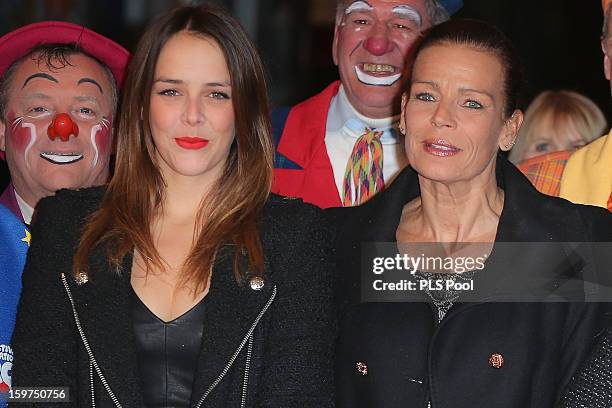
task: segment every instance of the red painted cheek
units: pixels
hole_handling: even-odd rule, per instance
[[[30,128],[22,126],[22,120],[16,120],[19,118],[12,113],[7,114],[7,122],[9,125],[9,134],[11,149],[18,153],[23,154],[26,148],[30,142],[32,134]]]
[[[100,158],[101,158],[110,154],[112,140],[110,128],[112,127],[112,121],[108,126],[102,125],[101,129],[97,131],[95,138],[95,142],[99,153]]]

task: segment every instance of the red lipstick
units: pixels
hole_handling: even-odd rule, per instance
[[[422,142],[425,151],[435,156],[442,157],[446,157],[453,156],[461,152],[463,150],[442,139],[428,139]]]
[[[175,142],[181,147],[185,149],[196,150],[204,148],[209,142],[207,139],[196,137],[178,137],[180,138],[175,138]]]

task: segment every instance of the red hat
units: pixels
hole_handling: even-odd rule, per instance
[[[45,21],[27,25],[8,33],[0,38],[0,77],[4,75],[7,69],[16,61],[27,54],[36,46],[47,44],[76,43],[86,53],[94,57],[107,66],[112,73],[119,88],[121,87],[124,77],[125,71],[130,55],[127,50],[115,42],[83,26],[61,21]],[[5,155],[0,152],[0,160]]]
[[[62,43],[76,43],[83,51],[97,59],[108,67],[112,73],[119,87],[121,86],[124,76],[126,66],[130,55],[127,50],[115,42],[101,35],[82,26],[62,21],[45,21],[27,25],[8,33],[0,38],[0,76],[3,76],[6,71],[15,61],[29,53],[32,48],[40,45]]]

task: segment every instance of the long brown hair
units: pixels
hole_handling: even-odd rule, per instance
[[[273,149],[265,75],[263,66],[256,50],[237,21],[217,5],[181,6],[153,22],[144,33],[128,67],[118,127],[116,167],[115,173],[105,193],[100,207],[90,218],[85,228],[74,258],[74,275],[87,270],[88,255],[98,246],[106,245],[110,264],[120,271],[121,260],[134,249],[140,253],[148,271],[154,266],[163,269],[164,262],[155,248],[150,229],[153,214],[164,202],[165,186],[161,173],[155,163],[155,148],[149,126],[150,97],[156,63],[163,46],[175,33],[184,32],[214,40],[223,52],[230,75],[235,123],[235,138],[221,176],[198,210],[195,243],[183,266],[181,281],[195,284],[195,290],[204,290],[220,247],[227,244],[234,246],[234,272],[239,283],[249,276],[262,276],[264,267],[263,252],[259,234],[259,227],[264,205],[271,187]],[[246,271],[241,258],[243,253],[247,255]]]

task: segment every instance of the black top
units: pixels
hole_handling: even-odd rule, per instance
[[[188,407],[190,403],[195,372],[199,355],[204,326],[205,298],[188,311],[173,320],[165,322],[153,313],[132,289],[131,304],[131,310],[135,336],[137,357],[144,402],[146,406],[151,408],[164,407]]]
[[[331,247],[333,233],[319,209],[295,200],[285,200],[272,195],[263,209],[260,234],[264,250],[264,286],[237,283],[233,270],[234,246],[226,245],[220,249],[214,265],[205,307],[204,327],[191,398],[191,407],[203,400],[202,407],[233,408],[241,406],[243,399],[245,408],[266,407],[333,408],[332,368],[334,343],[336,331],[336,315],[332,300],[333,265]],[[84,222],[98,206],[104,192],[103,187],[76,191],[63,190],[39,202],[32,228],[32,242],[23,276],[23,286],[12,345],[14,356],[12,386],[69,386],[71,403],[58,404],[64,408],[93,406],[88,352],[76,326],[72,306],[60,274],[65,273],[82,330],[105,383],[94,373],[93,382],[97,407],[116,406],[107,389],[123,407],[138,408],[144,405],[130,305],[132,256],[126,256],[118,274],[116,267],[108,262],[106,246],[94,250],[89,259],[90,277],[88,282],[79,285],[71,276],[72,256],[80,238]],[[252,328],[252,343],[244,340]],[[245,370],[248,366],[248,377],[245,382]]]
[[[439,325],[427,301],[399,302],[362,302],[362,277],[372,278],[372,262],[364,263],[364,251],[395,247],[395,235],[404,205],[420,195],[418,175],[410,166],[402,171],[390,186],[360,207],[326,210],[336,217],[340,225],[337,238],[338,299],[341,310],[340,331],[336,357],[336,391],[338,408],[396,408],[426,407],[428,399],[435,408],[528,408],[551,407],[593,345],[601,323],[601,305],[579,301],[557,302],[490,302],[485,289],[490,287],[492,295],[503,295],[508,288],[524,288],[520,293],[541,295],[542,299],[565,299],[561,294],[577,294],[585,298],[582,278],[601,283],[602,278],[609,278],[610,252],[603,243],[612,242],[612,215],[602,208],[574,205],[563,199],[545,196],[535,190],[526,178],[504,157],[497,158],[497,184],[504,190],[505,198],[492,255],[487,259],[486,268],[477,273],[474,292],[468,291],[451,307]],[[573,252],[571,243],[581,243]]]

